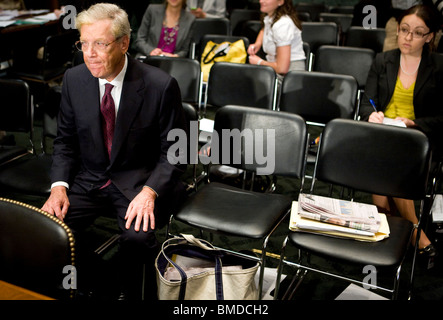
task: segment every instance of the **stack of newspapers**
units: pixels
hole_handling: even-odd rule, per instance
[[[298,201],[293,201],[290,220],[290,231],[308,232],[332,236],[350,238],[365,241],[379,241],[389,237],[389,226],[385,215],[378,212],[375,205],[356,202],[333,198],[307,194],[300,194]]]

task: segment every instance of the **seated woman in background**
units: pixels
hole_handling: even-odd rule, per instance
[[[439,28],[438,20],[431,8],[421,5],[417,5],[405,11],[400,18],[397,34],[398,49],[380,53],[376,57],[369,73],[365,90],[368,99],[363,99],[360,113],[361,119],[376,123],[382,123],[385,117],[400,120],[408,127],[420,130],[427,135],[433,148],[434,157],[441,157],[443,129],[443,101],[441,97],[443,90],[443,56],[433,52],[435,35]],[[414,223],[418,223],[413,200],[395,198],[391,199],[383,196],[373,195],[373,201],[380,209],[388,213],[398,211],[402,217]],[[419,254],[431,256],[435,255],[435,249],[431,242],[424,232],[421,232],[419,243]],[[377,109],[376,113],[370,103],[369,99],[373,100]]]
[[[149,5],[144,15],[139,29],[137,34],[137,38],[135,42],[135,47],[139,55],[154,56],[186,57],[188,56],[195,18],[190,12],[186,11],[186,0],[166,0],[164,4],[153,4]]]
[[[265,14],[263,21],[264,27],[259,33],[255,43],[251,44],[248,49],[249,59],[249,64],[266,65],[272,67],[276,72],[281,80],[286,73],[292,70],[305,70],[306,62],[306,57],[303,48],[303,44],[301,34],[301,23],[298,19],[291,0],[267,0],[265,1],[260,1],[260,11]],[[257,54],[261,47],[266,54],[266,60],[261,59]]]

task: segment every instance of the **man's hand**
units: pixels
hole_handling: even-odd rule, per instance
[[[134,231],[139,231],[143,220],[143,231],[148,232],[149,222],[151,229],[155,229],[154,203],[156,198],[155,192],[151,189],[145,186],[140,193],[132,200],[128,208],[125,216],[126,222],[126,228],[129,229],[131,225],[133,220],[135,219]]]
[[[57,186],[53,188],[52,187],[50,196],[41,209],[47,212],[56,216],[63,221],[67,213],[69,205],[70,205],[66,190],[66,187],[62,186]]]

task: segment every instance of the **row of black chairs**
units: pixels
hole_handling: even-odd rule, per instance
[[[194,105],[200,112],[200,116],[205,116],[207,106],[218,107],[229,104],[252,106],[268,109],[280,109],[282,103],[288,105],[285,95],[289,90],[298,91],[304,89],[309,91],[312,87],[323,94],[317,94],[317,98],[331,96],[330,91],[334,90],[333,83],[327,85],[324,79],[321,85],[315,82],[323,78],[329,78],[329,82],[334,78],[351,77],[355,78],[357,95],[351,99],[358,104],[358,98],[365,86],[368,73],[374,57],[374,52],[370,49],[356,48],[352,47],[322,46],[319,50],[313,68],[313,72],[297,72],[299,80],[303,73],[303,79],[299,84],[298,81],[290,80],[292,76],[286,76],[282,86],[282,96],[279,103],[277,93],[277,77],[274,70],[269,67],[223,62],[216,62],[211,69],[207,85],[203,86],[201,67],[198,61],[186,58],[151,57],[145,58],[145,63],[159,67],[175,77],[178,81],[181,91],[183,101]],[[338,96],[344,87],[340,86],[335,88],[336,92],[333,96]],[[304,95],[292,94],[290,99],[302,99]],[[306,81],[310,81],[310,86],[302,84]],[[326,76],[322,73],[332,74]],[[355,108],[353,112],[359,112]]]
[[[350,119],[335,119],[328,122],[322,135],[313,182],[320,181],[360,191],[401,197],[424,201],[430,162],[430,149],[428,139],[420,132],[394,127],[371,124]],[[274,231],[289,215],[293,199],[277,192],[267,193],[241,189],[218,182],[211,182],[201,186],[189,198],[180,211],[171,218],[205,232],[262,241],[261,255],[250,257],[261,263],[259,289],[261,293],[268,242]],[[229,158],[219,154],[218,163],[258,174],[267,165],[248,157],[249,147],[258,141],[264,144],[263,149],[274,155],[272,175],[282,176],[302,180],[299,192],[303,192],[309,134],[306,121],[300,115],[289,112],[231,105],[219,108],[215,115],[214,130],[221,138],[223,130],[251,130],[250,139],[239,146],[229,143]],[[388,221],[390,228],[390,237],[380,242],[370,243],[331,238],[318,235],[290,232],[284,244],[288,241],[301,250],[341,262],[375,266],[379,272],[388,270],[394,273],[393,288],[382,288],[391,293],[393,298],[397,298],[400,270],[409,245],[413,228],[411,223],[401,218],[389,217]],[[293,261],[282,252],[279,270],[280,276],[283,266],[291,265],[304,270],[313,270],[312,266]],[[273,131],[272,138],[253,135],[258,130]],[[404,145],[413,145],[413,159],[407,159],[410,152],[405,150]],[[242,161],[232,162],[236,155]],[[414,282],[412,270],[410,282]],[[405,184],[405,179],[413,182]]]
[[[202,188],[201,189],[195,199],[196,203],[205,203],[204,207],[194,206],[193,200],[182,209],[179,214],[175,216],[176,219],[190,224],[206,230],[215,231],[225,233],[232,233],[230,228],[234,228],[233,234],[242,236],[244,232],[249,232],[252,230],[246,227],[249,221],[257,221],[256,225],[252,227],[253,232],[246,234],[246,238],[261,238],[265,237],[265,242],[263,246],[261,261],[263,267],[265,266],[264,261],[266,254],[266,243],[268,240],[269,232],[275,228],[288,213],[288,205],[292,199],[278,195],[263,194],[262,202],[257,200],[255,193],[249,194],[249,190],[240,192],[230,186],[226,189],[218,184],[214,183]],[[270,129],[277,130],[275,136],[277,140],[274,146],[276,151],[274,173],[277,174],[288,175],[302,180],[305,163],[306,148],[308,139],[305,120],[299,115],[288,112],[271,110],[253,107],[241,107],[223,107],[216,113],[214,129],[221,132],[222,129],[234,129],[239,123],[243,125],[237,129],[241,130],[248,128],[252,130],[261,129]],[[246,202],[249,204],[245,207],[251,209],[249,213],[253,215],[254,219],[248,219],[244,209],[244,217],[240,220],[246,224],[239,228],[238,214],[235,208],[243,208]],[[15,178],[11,176],[5,180],[7,182],[20,180],[29,186],[30,180],[28,175],[24,176],[24,170],[17,170]],[[232,217],[235,221],[230,224],[225,213],[221,216],[224,223],[216,219],[221,209],[225,209],[228,204],[233,206],[228,212],[237,213]],[[274,210],[274,219],[268,220],[267,210],[262,210],[263,216],[260,218],[257,214],[258,210],[253,204],[257,202],[261,209],[268,208]],[[239,163],[239,167],[243,170],[253,170],[259,168],[256,163],[250,164]],[[9,174],[16,163],[24,163],[24,161],[19,161],[6,165],[0,174]],[[349,132],[353,132],[353,135],[363,129],[350,127],[343,131],[349,136]],[[406,175],[409,179],[411,174],[415,173],[417,168],[424,169],[414,165],[414,172],[408,172],[408,174],[398,175],[402,180]],[[230,201],[221,201],[226,204],[220,208],[219,203],[220,199],[220,195],[224,195]],[[365,163],[354,159],[354,164],[359,163],[358,168],[353,169],[362,171],[360,164]],[[340,168],[347,167],[342,164],[346,160],[342,159],[337,162]],[[355,141],[362,145],[362,139],[358,138],[360,135],[355,135]],[[376,153],[366,145],[373,155],[381,156],[378,149]],[[393,242],[399,241],[394,235],[393,231],[390,239],[397,239]],[[208,220],[208,211],[215,216]],[[343,154],[348,156],[355,153],[348,151]],[[240,196],[242,194],[251,199],[248,201]],[[386,138],[387,132],[382,132],[380,136]],[[242,155],[244,150],[232,150],[232,152],[240,152]],[[405,241],[405,233],[402,233],[401,241]],[[400,250],[396,257],[400,257],[404,251]],[[218,198],[218,201],[208,201],[214,197]],[[396,195],[408,197],[406,194],[400,193]],[[211,205],[216,205],[219,209],[216,208],[210,209]],[[385,168],[391,168],[390,166],[383,162]],[[418,179],[418,186],[424,185]],[[385,150],[390,151],[395,150],[390,147]],[[360,156],[366,153],[355,152]],[[417,152],[418,155],[424,155],[424,152]],[[352,148],[350,143],[343,143]],[[398,146],[403,146],[405,143],[399,143]],[[352,125],[359,122],[353,120]],[[337,149],[337,141],[333,144]],[[298,157],[293,155],[299,151]],[[391,177],[387,173],[384,177]],[[366,181],[364,178],[357,181]],[[267,198],[271,201],[268,205]],[[350,174],[351,178],[355,173]],[[237,199],[233,194],[238,195]],[[327,131],[324,136],[328,136]],[[338,137],[334,133],[333,137]],[[32,159],[37,159],[34,155]],[[341,246],[349,242],[344,242]],[[359,187],[364,189],[360,184]],[[201,215],[205,216],[204,220]],[[405,157],[401,159],[409,159]],[[352,246],[356,245],[352,242]],[[395,246],[395,250],[399,249]],[[417,185],[413,183],[410,185]]]

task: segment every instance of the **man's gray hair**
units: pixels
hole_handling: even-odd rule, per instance
[[[83,25],[91,24],[97,21],[101,20],[110,19],[112,23],[111,31],[115,38],[119,38],[126,35],[130,37],[131,30],[129,21],[127,13],[117,5],[109,3],[98,3],[93,5],[86,10],[79,13],[76,19],[76,26],[79,31]]]

